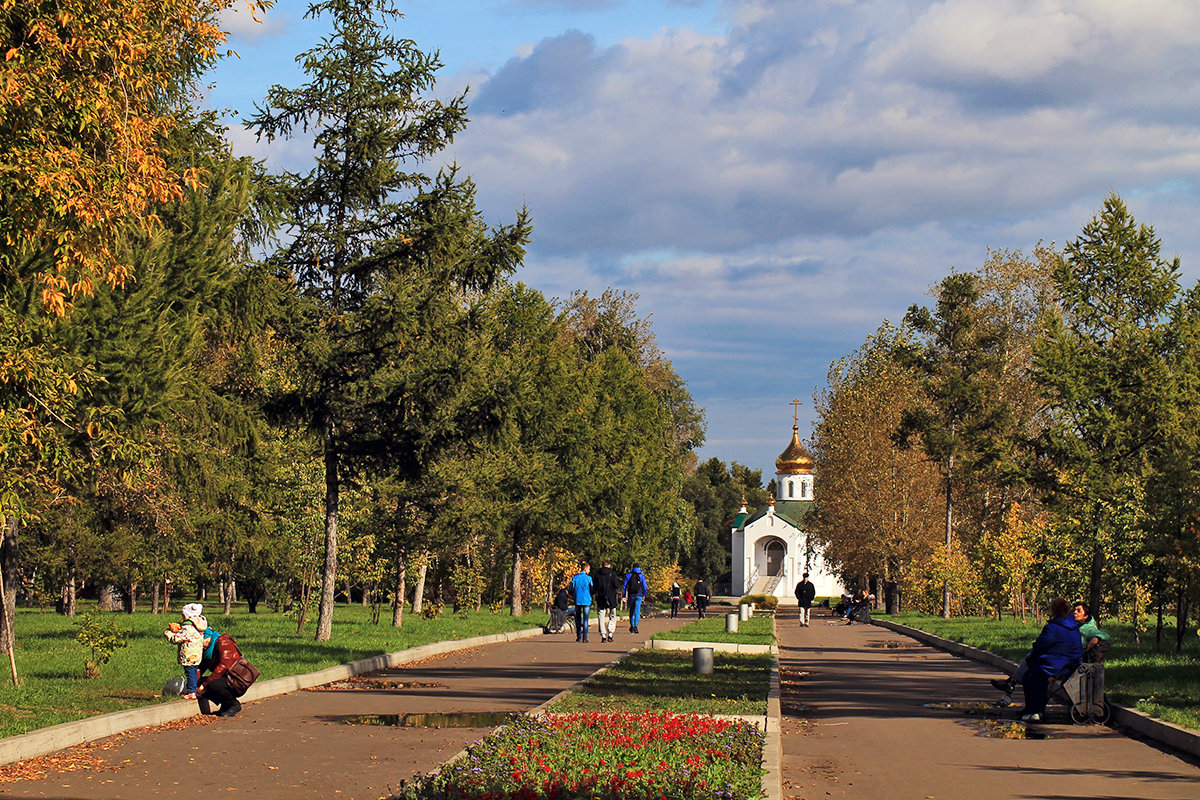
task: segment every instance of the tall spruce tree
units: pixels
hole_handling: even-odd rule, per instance
[[[429,97],[440,62],[436,54],[423,53],[414,42],[393,37],[387,29],[402,17],[389,0],[326,0],[310,5],[307,18],[330,20],[331,32],[297,59],[310,81],[296,90],[274,86],[249,123],[250,129],[269,140],[305,133],[312,135],[317,162],[307,174],[289,174],[290,241],[271,259],[276,268],[295,279],[304,301],[299,319],[294,320],[306,381],[289,400],[292,407],[322,441],[325,483],[325,554],[316,638],[325,641],[331,637],[334,585],[337,573],[339,491],[344,480],[362,467],[363,458],[380,460],[388,422],[400,421],[402,430],[415,431],[412,400],[429,396],[419,382],[398,376],[377,393],[375,377],[393,368],[384,354],[398,353],[411,344],[403,335],[415,322],[400,313],[451,304],[475,296],[518,261],[529,229],[523,215],[493,248],[474,211],[473,189],[448,172],[435,183],[417,167],[442,150],[467,123],[464,95],[440,101]],[[474,257],[457,263],[452,256],[465,243],[474,248]],[[387,409],[386,402],[404,396],[411,402]],[[379,300],[388,297],[402,298],[400,309]],[[464,224],[478,235],[462,237]],[[425,364],[437,361],[431,348]]]
[[[1053,419],[1038,442],[1053,466],[1052,489],[1059,506],[1077,521],[1075,549],[1088,559],[1090,605],[1099,612],[1107,554],[1117,547],[1128,549],[1141,540],[1140,503],[1129,501],[1145,495],[1150,448],[1162,433],[1172,406],[1172,312],[1179,299],[1179,260],[1162,259],[1161,244],[1152,227],[1137,223],[1116,194],[1107,197],[1101,210],[1067,246],[1053,273],[1061,307],[1047,319],[1046,330],[1036,349],[1035,377],[1048,393]]]

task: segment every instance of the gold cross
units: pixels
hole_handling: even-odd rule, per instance
[[[798,409],[801,404],[798,398],[794,400],[789,404],[793,406],[794,412],[793,416],[794,420],[794,424],[798,424]]]

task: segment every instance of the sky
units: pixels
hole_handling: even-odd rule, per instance
[[[898,323],[913,303],[930,305],[929,288],[949,273],[982,267],[991,248],[1031,252],[1038,243],[1062,245],[1075,238],[1111,192],[1119,193],[1138,220],[1155,226],[1167,257],[1181,256],[1185,287],[1200,275],[1200,2],[1179,0],[635,0],[398,0],[405,17],[391,31],[442,57],[436,94],[468,91],[471,123],[446,152],[478,184],[480,205],[490,222],[509,223],[522,205],[533,215],[534,239],[518,279],[554,297],[613,288],[638,295],[638,313],[652,317],[656,339],[707,414],[707,441],[699,454],[762,469],[766,480],[790,438],[794,399],[800,399],[800,434],[808,438],[814,420],[813,395],[824,387],[831,362],[854,351],[885,319]],[[307,171],[313,154],[303,142],[261,143],[237,125],[273,83],[296,88],[304,79],[293,59],[326,32],[320,21],[304,20],[305,2],[282,0],[257,23],[241,12],[224,18],[235,52],[211,76],[210,105],[228,112],[235,149],[281,168]]]

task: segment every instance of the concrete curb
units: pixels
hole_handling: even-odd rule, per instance
[[[1140,735],[1192,756],[1200,758],[1200,733],[1153,717],[1143,712],[1125,707],[1109,701],[1109,705],[1112,710],[1112,722],[1129,729]],[[918,629],[885,620],[873,619],[872,624],[910,637],[943,651],[998,668],[1010,674],[1016,668],[1016,664],[995,654],[936,636]]]
[[[758,645],[735,643],[654,639],[648,643],[649,649],[672,650],[691,650],[697,647],[710,647],[716,652],[723,652],[747,654],[762,654],[766,653],[777,654],[778,649],[776,645]]]
[[[0,765],[48,754],[79,744],[140,728],[160,725],[198,714],[196,702],[180,700],[60,724],[21,735],[0,739]],[[242,697],[242,701],[253,701],[346,679],[352,676],[380,670],[459,650],[543,635],[541,627],[459,640],[431,643],[402,651],[371,657],[311,673],[256,682]]]

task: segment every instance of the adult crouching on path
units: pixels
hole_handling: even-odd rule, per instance
[[[1082,657],[1082,647],[1078,624],[1073,615],[1071,606],[1065,598],[1055,598],[1050,605],[1051,617],[1034,643],[1026,659],[1028,670],[1023,680],[1025,703],[1021,718],[1030,721],[1039,721],[1048,701],[1048,685],[1051,678],[1079,663]]]
[[[219,707],[214,715],[222,717],[231,717],[238,714],[242,707],[238,698],[245,692],[231,685],[229,679],[229,670],[243,658],[235,641],[229,635],[220,634],[211,628],[206,632],[204,654],[199,667],[199,672],[203,676],[199,683],[197,700],[201,713],[205,715],[213,714],[211,704],[215,703]]]

